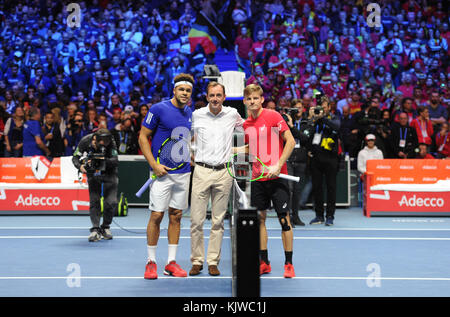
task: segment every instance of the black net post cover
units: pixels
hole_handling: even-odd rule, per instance
[[[259,222],[258,211],[251,207],[246,209],[235,209],[233,213],[232,220],[231,241],[232,239],[232,269],[233,273],[232,284],[232,297],[260,297],[260,290],[259,253],[260,243]]]

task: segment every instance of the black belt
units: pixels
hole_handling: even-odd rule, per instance
[[[226,163],[219,165],[213,166],[205,163],[199,162],[195,162],[196,165],[199,165],[203,167],[215,170],[221,170],[225,168],[226,168],[227,164]]]

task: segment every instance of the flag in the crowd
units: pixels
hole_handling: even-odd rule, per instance
[[[219,44],[219,38],[224,38],[224,36],[213,22],[208,19],[201,11],[197,16],[195,22],[192,27],[188,35],[191,51],[192,54],[198,45],[202,46],[206,54],[215,53]]]

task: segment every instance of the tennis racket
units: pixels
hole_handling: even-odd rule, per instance
[[[251,182],[259,180],[266,177],[269,167],[262,162],[258,157],[252,156],[254,160],[249,160],[250,156],[246,154],[242,153],[238,153],[233,155],[227,163],[227,170],[231,177],[238,179],[250,179]],[[300,177],[283,174],[279,174],[278,177],[284,179],[292,181],[298,182],[300,181]],[[251,173],[251,177],[248,177],[249,173]],[[251,170],[249,167],[251,164]]]
[[[181,137],[177,139],[173,138],[167,138],[162,144],[159,150],[157,155],[156,162],[165,166],[169,168],[169,171],[173,171],[178,170],[185,166],[190,161],[190,157],[189,144],[184,138]],[[140,198],[145,191],[157,177],[154,173],[145,183],[139,190],[135,195]]]

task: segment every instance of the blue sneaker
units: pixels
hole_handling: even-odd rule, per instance
[[[329,217],[326,219],[325,226],[333,226],[333,218]]]
[[[321,224],[325,223],[324,222],[324,219],[319,217],[318,217],[314,218],[314,219],[310,221],[310,225]]]

